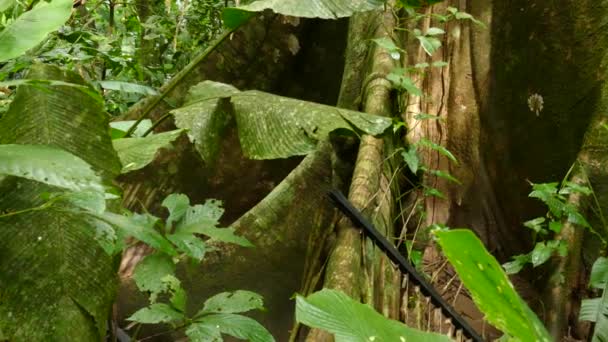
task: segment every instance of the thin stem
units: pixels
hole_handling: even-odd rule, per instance
[[[142,136],[142,137],[146,137],[148,135],[153,132],[154,129],[158,126],[164,121],[168,118],[172,116],[172,114],[171,112],[167,112],[162,116],[155,122],[151,125],[151,127],[144,132]]]
[[[141,114],[134,124],[130,128],[127,132],[125,137],[130,137],[138,126],[150,113],[181,81],[188,74],[201,62],[207,58],[221,43],[233,33],[238,27],[227,30],[200,54],[193,59],[186,67],[173,77],[161,94],[156,97],[143,109]]]

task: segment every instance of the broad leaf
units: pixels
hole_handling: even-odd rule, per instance
[[[257,321],[245,316],[234,314],[210,314],[197,319],[195,324],[198,324],[217,327],[221,333],[252,342],[271,342],[275,341],[272,335],[261,325]]]
[[[193,226],[199,227],[202,226],[209,226],[214,227],[219,224],[219,220],[225,211],[222,207],[222,202],[217,200],[209,199],[203,205],[199,204],[189,207],[183,215],[182,213],[181,219],[177,225],[176,232],[197,232],[189,228]]]
[[[208,167],[214,167],[218,158],[222,140],[231,120],[232,116],[229,102],[225,97],[240,93],[237,89],[227,84],[217,83],[212,87],[193,87],[187,97],[185,105],[187,109],[174,111],[176,126],[184,128],[188,128],[188,136]]]
[[[132,127],[136,120],[127,120],[125,121],[115,121],[110,123],[111,129],[111,133],[112,139],[124,138],[128,130]],[[138,125],[132,135],[132,137],[142,137],[145,132],[153,125],[150,119],[143,119]]]
[[[200,234],[208,236],[212,241],[216,241],[235,244],[245,247],[255,247],[250,241],[243,237],[236,235],[232,227],[223,228],[219,228],[208,226],[192,225],[183,227],[181,231]]]
[[[0,33],[0,62],[17,57],[21,55],[38,44],[50,33],[60,28],[70,17],[73,3],[72,0],[53,0],[49,3],[44,1],[39,2],[33,9],[21,15],[13,22],[6,27]]]
[[[144,167],[154,160],[157,151],[161,148],[166,148],[171,147],[171,143],[179,137],[183,130],[175,130],[138,138],[124,138],[113,140],[113,144],[123,165],[121,173],[125,173],[143,168]]]
[[[184,253],[189,257],[194,259],[200,262],[204,259],[205,252],[207,248],[205,242],[198,237],[190,233],[177,233],[167,235],[167,239],[173,243],[177,247],[179,251]]]
[[[169,210],[169,216],[166,221],[170,227],[173,223],[178,221],[184,216],[186,212],[190,207],[190,203],[189,199],[186,195],[182,194],[170,194],[163,200],[162,205]]]
[[[106,334],[106,321],[115,296],[117,280],[113,261],[96,240],[96,228],[82,212],[67,201],[46,210],[29,212],[0,219],[0,286],[2,293],[0,304],[0,328],[10,341],[49,341],[64,340],[66,336],[75,341],[102,340]],[[99,102],[87,92],[78,88],[58,85],[41,88],[23,84],[17,88],[16,95],[8,111],[0,120],[0,144],[15,144],[47,145],[62,149],[84,160],[106,181],[119,174],[120,164],[112,147],[108,131],[108,118]],[[24,210],[38,206],[44,201],[40,195],[44,193],[55,193],[58,188],[24,179],[6,177],[0,183],[0,211]],[[53,66],[34,65],[25,77],[35,79],[51,79],[84,85],[84,81],[76,74],[66,73]]]
[[[416,174],[418,170],[419,166],[419,159],[417,153],[417,151],[415,145],[411,145],[407,151],[403,151],[401,154],[408,167],[413,174]]]
[[[445,156],[449,159],[456,163],[457,163],[457,159],[456,158],[451,152],[444,147],[427,139],[423,138],[419,140],[417,144],[420,146],[422,146],[430,148]]]
[[[155,95],[159,93],[153,88],[147,86],[134,83],[125,82],[119,81],[96,81],[97,84],[104,89],[113,90],[130,93],[135,93],[143,95]]]
[[[215,109],[219,97],[230,97],[236,119],[240,142],[245,154],[252,159],[263,159],[284,158],[297,155],[305,155],[315,150],[317,142],[327,137],[330,132],[340,129],[345,130],[359,130],[366,134],[375,135],[381,134],[392,124],[391,120],[387,118],[279,96],[257,91],[244,91],[235,94],[234,89],[220,83],[205,81],[194,87],[190,92],[200,95],[189,99],[191,104],[173,111],[179,128],[192,129],[205,122]],[[196,116],[188,120],[179,117],[183,116]],[[206,101],[211,101],[211,105],[204,105]],[[220,92],[225,89],[224,95]]]
[[[448,336],[425,332],[410,328],[400,322],[386,318],[369,306],[355,301],[340,291],[324,289],[305,298],[300,296],[296,297],[296,320],[311,327],[322,329],[334,334],[336,342],[365,341],[408,341],[431,342],[440,341],[445,342],[450,341]]]
[[[151,324],[164,323],[175,322],[185,319],[184,315],[170,306],[166,304],[162,303],[156,303],[147,307],[140,309],[127,319],[128,320],[137,322],[145,324]]]
[[[155,224],[158,219],[147,214],[134,214],[130,216],[119,215],[110,212],[106,212],[101,215],[93,215],[102,220],[114,226],[118,229],[123,231],[123,236],[127,237],[132,236],[158,250],[173,256],[177,255],[177,253],[169,241],[155,229]]]
[[[593,264],[590,276],[589,286],[595,288],[604,288],[608,282],[608,258],[603,257],[599,257]]]
[[[305,1],[299,0],[257,0],[249,4],[235,8],[226,8],[223,12],[223,16],[224,24],[231,29],[240,26],[248,17],[247,12],[260,12],[266,9],[271,9],[273,12],[289,16],[312,18],[333,19],[350,16],[358,12],[368,11],[381,8],[384,3],[382,0],[360,0],[356,1],[348,0],[309,0]]]
[[[544,242],[538,242],[535,247],[531,253],[531,261],[534,267],[536,267],[544,263],[550,258],[554,251],[554,249]]]
[[[597,342],[608,340],[608,278],[608,259],[601,257],[597,259],[592,268],[590,280],[590,286],[603,289],[601,298],[588,299],[582,300],[579,316],[579,320],[584,321],[590,321],[595,323],[592,341]]]
[[[223,340],[219,328],[210,324],[198,323],[194,323],[189,325],[185,332],[191,342],[222,342]]]
[[[419,37],[415,37],[420,41],[420,43],[426,53],[430,56],[432,56],[435,51],[440,47],[441,47],[441,41],[438,39],[434,37],[424,36],[417,36]]]
[[[86,162],[70,153],[57,148],[41,145],[22,145],[6,144],[0,146],[0,174],[20,177],[75,191],[90,190],[101,192],[104,190],[100,179]]]
[[[242,290],[238,290],[234,292],[223,292],[212,297],[205,301],[204,306],[195,317],[199,317],[206,314],[215,313],[241,313],[253,310],[264,310],[263,299],[259,294],[253,292]]]
[[[507,334],[521,341],[551,341],[552,339],[539,319],[519,296],[496,260],[485,248],[481,242],[471,231],[462,229],[435,231],[435,236],[444,253],[459,275],[462,282],[469,291],[480,310],[485,314],[486,320]]]
[[[173,275],[175,272],[175,265],[173,262],[171,257],[165,254],[156,252],[156,253],[146,256],[136,267],[133,276],[135,282],[140,291],[146,292],[150,292],[150,300],[153,304],[159,294],[167,290],[167,284],[162,281],[163,278],[168,275]]]

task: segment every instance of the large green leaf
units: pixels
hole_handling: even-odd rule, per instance
[[[235,314],[210,314],[196,320],[196,322],[192,325],[197,325],[211,327],[216,327],[221,333],[236,337],[251,342],[274,342],[275,340],[271,334],[258,322],[248,317]],[[210,336],[213,338],[214,335]]]
[[[40,1],[33,9],[23,14],[5,28],[0,33],[0,62],[17,57],[21,55],[38,44],[50,33],[60,28],[70,18],[73,2],[72,0],[53,0],[50,2]]]
[[[144,137],[136,138],[122,138],[113,140],[113,144],[123,165],[121,173],[125,173],[143,168],[144,167],[154,160],[157,151],[161,148],[167,148],[171,146],[171,142],[177,139],[184,130],[172,130],[174,131],[165,132]]]
[[[378,9],[384,4],[384,0],[284,0],[257,0],[249,4],[235,8],[226,8],[223,13],[224,24],[230,28],[239,27],[248,17],[249,12],[260,12],[266,9],[270,9],[277,13],[290,16],[312,18],[334,19],[353,15],[354,13]]]
[[[75,213],[76,209],[68,201],[46,209],[0,218],[0,287],[2,294],[0,305],[0,328],[10,341],[52,341],[61,340],[84,341],[99,341],[106,335],[106,323],[115,295],[117,280],[112,259],[95,240],[96,228],[87,217]],[[29,144],[54,146],[69,152],[90,164],[96,172],[108,179],[118,174],[120,163],[112,147],[108,131],[108,117],[104,114],[102,104],[85,92],[73,87],[55,86],[44,89],[24,85],[19,87],[8,111],[0,120],[0,142],[6,144]],[[44,201],[40,194],[56,192],[58,188],[25,179],[6,177],[0,183],[0,212],[23,210],[40,205]],[[62,80],[83,84],[83,80],[75,74],[65,74],[56,67],[37,65],[27,74],[30,78]]]
[[[205,81],[192,88],[190,100],[184,107],[173,111],[179,128],[194,129],[210,120],[208,116],[213,115],[218,103],[218,98],[230,98],[236,119],[240,142],[244,152],[249,157],[255,159],[263,159],[284,158],[296,155],[305,155],[315,150],[317,142],[327,137],[329,133],[338,129],[363,132],[372,135],[382,134],[392,123],[389,118],[288,98],[257,91],[236,92],[234,88],[217,82]],[[190,117],[187,121],[184,117]]]
[[[590,321],[595,323],[592,340],[593,342],[608,341],[608,260],[604,257],[599,257],[593,265],[590,278],[590,286],[596,288],[602,288],[603,292],[601,298],[586,299],[582,301],[579,316],[579,320],[584,321]]]
[[[256,309],[260,310],[264,310],[263,299],[259,294],[253,292],[242,290],[238,290],[234,292],[226,292],[220,293],[206,300],[203,307],[196,316],[197,317],[207,314],[214,313],[241,313]]]
[[[90,190],[103,191],[101,180],[94,172],[88,164],[81,159],[71,154],[60,149],[42,145],[24,145],[6,144],[0,146],[0,174],[15,176],[29,179],[55,186],[77,191],[84,190]]]
[[[397,321],[386,318],[369,306],[358,302],[339,291],[324,289],[305,298],[300,296],[296,297],[296,320],[311,327],[322,329],[334,334],[336,342],[366,341],[390,342],[388,341],[446,342],[450,340],[447,336],[420,331],[409,327]]]
[[[485,315],[487,320],[505,333],[521,341],[552,341],[546,329],[536,315],[519,296],[498,262],[485,248],[479,239],[470,230],[460,229],[435,231],[435,236],[444,253],[456,270],[465,286],[470,292],[476,304]]]
[[[173,275],[175,272],[175,265],[170,256],[166,254],[157,252],[147,256],[136,266],[133,276],[135,282],[140,291],[150,292],[150,300],[153,304],[159,294],[167,290],[167,284],[161,280],[168,275]]]

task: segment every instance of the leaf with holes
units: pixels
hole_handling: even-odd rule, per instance
[[[127,319],[127,320],[136,322],[144,324],[148,324],[167,323],[178,322],[185,319],[185,316],[180,312],[168,305],[163,303],[156,303],[141,309],[136,312]]]
[[[238,290],[234,292],[226,292],[220,293],[206,300],[203,308],[194,317],[199,317],[206,314],[215,313],[241,313],[253,310],[264,310],[263,299],[259,294],[253,292],[241,290]]]
[[[252,342],[273,342],[275,341],[273,337],[264,327],[254,320],[245,316],[234,314],[210,314],[197,319],[193,325],[208,327],[216,327],[221,333]]]

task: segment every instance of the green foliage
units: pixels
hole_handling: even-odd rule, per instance
[[[487,251],[481,242],[471,231],[462,229],[453,230],[435,230],[434,234],[443,252],[455,269],[463,283],[470,292],[476,304],[485,315],[486,320],[501,330],[510,337],[523,341],[552,341],[550,336],[538,318],[522,299],[520,298],[496,259]]]
[[[293,99],[256,91],[239,91],[234,87],[216,82],[204,81],[190,90],[191,96],[185,106],[172,112],[175,116],[177,127],[192,130],[190,137],[196,142],[199,135],[206,131],[203,127],[214,120],[208,117],[214,114],[222,99],[230,99],[239,134],[239,139],[245,155],[253,159],[262,159],[285,158],[290,156],[307,154],[315,150],[318,141],[327,137],[331,132],[339,129],[351,131],[361,131],[367,134],[380,135],[392,124],[390,119],[324,105]],[[199,150],[204,157],[209,154]]]
[[[188,197],[182,194],[171,194],[161,203],[169,210],[169,216],[163,225],[158,219],[148,214],[142,215],[123,216],[107,213],[101,218],[122,231],[121,236],[134,236],[154,248],[156,252],[147,256],[136,267],[133,277],[137,286],[141,291],[149,293],[151,305],[136,312],[128,319],[143,324],[167,323],[174,328],[184,328],[192,341],[221,341],[221,334],[263,342],[274,341],[273,337],[258,323],[250,318],[237,314],[257,309],[264,310],[262,297],[252,292],[242,291],[220,293],[208,299],[201,310],[191,318],[186,315],[187,294],[175,274],[176,262],[188,258],[200,263],[207,249],[207,243],[217,242],[234,243],[247,247],[253,246],[248,240],[234,234],[233,228],[217,228],[223,210],[219,201],[210,200],[201,205],[191,206]],[[161,303],[157,300],[163,295],[169,295],[168,303]],[[199,233],[210,238],[206,242],[200,238]]]
[[[451,341],[447,336],[438,334],[425,332],[410,328],[400,322],[386,318],[369,306],[355,301],[340,291],[325,289],[305,297],[296,296],[296,320],[311,327],[322,329],[334,334],[336,342],[361,341]]]
[[[0,58],[0,62],[17,57],[21,55],[41,42],[49,33],[57,30],[67,21],[71,14],[72,6],[72,0],[53,0],[50,2],[41,1],[31,10],[24,13],[3,29],[0,33]],[[10,3],[6,2],[0,7],[10,8]]]
[[[602,294],[600,298],[586,299],[582,300],[579,316],[579,320],[584,321],[590,321],[595,323],[592,340],[594,342],[604,341],[608,340],[608,263],[608,259],[604,257],[600,257],[594,263],[591,271],[589,287],[602,290]]]
[[[111,257],[105,253],[95,240],[96,231],[88,218],[76,213],[83,206],[97,212],[104,207],[104,195],[99,196],[99,184],[93,187],[98,195],[81,193],[77,196],[66,194],[64,189],[25,179],[6,177],[0,180],[0,212],[21,214],[0,217],[0,246],[3,256],[0,260],[0,280],[2,295],[0,306],[0,328],[11,341],[49,341],[70,338],[77,341],[100,340],[105,336],[107,319],[116,289],[116,276]],[[47,182],[55,178],[57,184],[70,184],[61,180],[67,168],[72,168],[72,176],[82,173],[91,181],[89,169],[100,175],[105,183],[117,175],[120,165],[111,144],[108,132],[108,119],[97,99],[78,88],[60,85],[41,88],[30,85],[20,85],[8,112],[0,120],[0,144],[24,144],[18,148],[28,149],[32,145],[48,145],[48,159],[42,155],[43,147],[34,147],[25,158],[38,156],[41,160],[28,162],[36,178],[55,173]],[[82,85],[83,81],[77,75],[64,72],[55,67],[34,65],[27,76],[34,79],[50,79]],[[59,155],[63,163],[64,171],[57,171],[58,166],[51,165]],[[41,206],[47,199],[55,204],[40,210],[30,210]],[[58,149],[65,150],[64,154],[53,152]],[[41,163],[49,162],[48,170]],[[80,186],[71,188],[90,188]]]
[[[125,173],[141,169],[153,161],[158,150],[162,148],[171,148],[171,143],[179,137],[183,131],[181,129],[149,135],[145,137],[121,138],[113,140],[113,145],[123,165],[121,173]]]
[[[364,0],[360,1],[342,0],[313,0],[309,2],[305,2],[296,0],[258,0],[249,4],[234,8],[226,8],[222,14],[225,26],[229,28],[235,28],[240,26],[250,17],[252,12],[260,12],[270,8],[273,12],[288,16],[312,18],[333,19],[350,16],[357,12],[369,11],[380,8],[384,4],[384,0]]]
[[[528,197],[540,199],[548,208],[548,213],[543,217],[538,217],[528,221],[524,222],[524,226],[532,230],[535,238],[543,237],[543,241],[536,242],[533,250],[526,254],[514,256],[513,260],[503,265],[508,274],[518,273],[526,264],[530,263],[535,267],[544,264],[550,257],[556,253],[561,256],[566,256],[568,247],[565,241],[551,239],[554,234],[560,233],[563,225],[563,220],[591,230],[593,232],[592,228],[581,213],[572,205],[567,202],[567,195],[574,193],[578,193],[584,196],[592,194],[592,190],[587,187],[568,181],[564,181],[560,188],[558,182],[548,183],[532,184],[532,190]]]
[[[43,145],[23,145],[5,144],[0,146],[0,159],[2,162],[0,165],[0,175],[7,175],[20,177],[76,191],[86,190],[103,191],[101,180],[95,173],[88,164],[81,159],[63,150]]]

